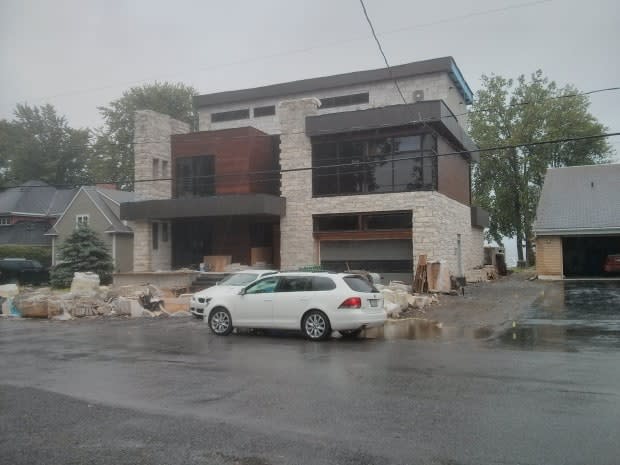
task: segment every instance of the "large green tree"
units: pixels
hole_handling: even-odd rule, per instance
[[[35,179],[42,180],[55,185],[78,185],[88,183],[91,179],[88,167],[90,151],[89,141],[90,133],[88,129],[75,129],[70,127],[65,117],[58,114],[51,104],[40,106],[17,105],[14,113],[15,117],[12,121],[0,120],[0,168],[3,180],[7,182],[22,182]]]
[[[124,190],[133,188],[134,166],[134,111],[148,109],[169,115],[174,118],[189,123],[194,127],[196,118],[191,98],[197,93],[193,88],[179,83],[171,83],[165,82],[140,86],[131,88],[123,93],[122,97],[99,109],[105,124],[103,128],[96,132],[95,154],[91,165],[98,179],[118,183]]]
[[[482,87],[478,92],[470,115],[471,135],[480,148],[525,144],[549,140],[599,135],[605,133],[606,129],[589,111],[589,98],[570,85],[562,87],[546,78],[540,69],[527,78],[523,74],[515,80],[497,76],[482,76]],[[518,260],[524,260],[522,244],[525,244],[527,262],[534,263],[531,240],[537,205],[547,168],[600,163],[606,161],[611,148],[604,138],[580,141],[487,151],[480,153],[480,162],[474,170],[474,193],[476,203],[491,212],[489,236],[501,244],[503,237],[516,237],[518,248]]]

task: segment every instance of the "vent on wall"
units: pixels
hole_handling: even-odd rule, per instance
[[[413,101],[416,102],[423,101],[424,99],[424,91],[422,90],[417,90],[413,92]]]

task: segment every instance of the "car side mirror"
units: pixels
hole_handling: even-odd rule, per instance
[[[245,295],[246,291],[246,288],[242,288],[239,292],[238,294],[241,295]]]

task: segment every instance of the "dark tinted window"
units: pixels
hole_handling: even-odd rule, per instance
[[[381,214],[375,215],[369,215],[365,216],[366,225],[366,229],[371,230],[401,229],[410,229],[412,226],[412,215],[409,211],[408,213]]]
[[[297,276],[288,276],[284,277],[280,277],[280,281],[276,292],[298,292],[307,291],[311,290],[311,277]]]
[[[321,108],[331,108],[335,107],[362,104],[369,102],[369,93],[360,93],[354,94],[341,96],[331,97],[321,99]]]
[[[176,177],[175,181],[176,185],[176,198],[209,196],[215,194],[215,158],[212,154],[204,156],[188,157],[180,157],[176,159]]]
[[[393,192],[403,192],[415,190],[430,190],[436,188],[437,168],[435,138],[429,134],[402,137],[375,137],[362,140],[344,140],[326,143],[314,143],[312,148],[313,178],[313,196]]]
[[[215,113],[211,114],[211,121],[214,122],[233,121],[231,120],[248,119],[249,117],[249,109],[240,109],[242,110],[237,110]]]
[[[152,249],[157,251],[158,247],[158,241],[159,223],[155,222],[156,223],[152,223]]]
[[[257,107],[253,109],[254,117],[258,117],[275,115],[275,107],[276,106],[273,105],[269,106]]]
[[[312,291],[325,291],[332,290],[336,288],[336,286],[332,279],[325,277],[312,277]]]
[[[357,292],[362,292],[367,293],[374,292],[378,292],[366,279],[360,276],[348,276],[343,278],[347,285],[353,290]]]
[[[324,216],[315,218],[315,231],[351,231],[359,229],[359,215],[339,215],[337,216]]]

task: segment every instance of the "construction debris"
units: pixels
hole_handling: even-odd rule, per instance
[[[99,285],[99,277],[92,273],[75,273],[70,292],[62,293],[46,288],[35,289],[27,288],[21,290],[15,285],[0,286],[0,304],[4,314],[11,314],[28,318],[45,318],[59,320],[88,317],[121,317],[142,318],[167,317],[176,312],[185,317],[189,303],[189,296],[169,297],[172,309],[166,308],[164,295],[174,296],[171,292],[164,292],[149,284],[122,287],[114,289]]]
[[[410,310],[414,310],[422,311],[432,304],[438,302],[438,298],[436,294],[430,295],[421,295],[417,293],[411,294],[411,287],[397,281],[393,281],[387,286],[376,285],[377,289],[381,292],[384,298],[384,308],[389,318],[398,318]]]

